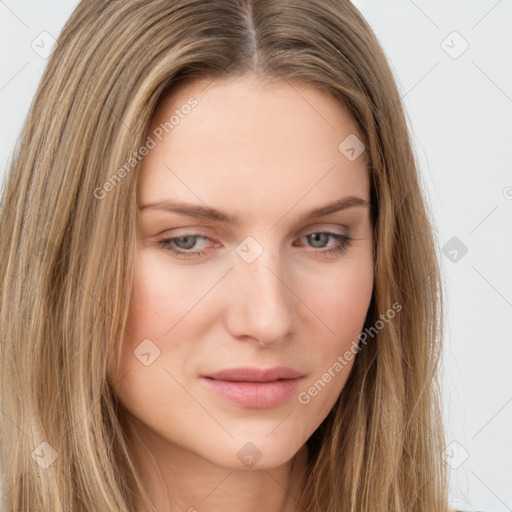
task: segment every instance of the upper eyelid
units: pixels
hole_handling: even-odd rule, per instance
[[[303,236],[320,232],[330,232],[341,235],[349,233],[350,229],[349,225],[343,225],[337,224],[336,227],[331,227],[325,226],[325,223],[318,223],[310,227],[300,228],[295,236]],[[210,238],[216,238],[202,231],[205,228],[198,228],[191,226],[190,227],[176,228],[169,230],[165,230],[162,234],[156,236],[162,236],[170,231],[183,230],[181,233],[175,234],[169,233],[168,238],[180,238],[184,236],[204,236]],[[346,232],[337,233],[335,229],[344,229]]]

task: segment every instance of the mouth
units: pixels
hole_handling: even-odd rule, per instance
[[[287,401],[294,393],[305,377],[301,377],[277,379],[269,381],[248,381],[226,380],[218,379],[210,377],[201,377],[200,379],[207,388],[223,399],[242,407],[258,409],[277,407]]]
[[[233,382],[246,382],[261,383],[274,382],[280,380],[291,380],[305,376],[300,372],[288,367],[281,366],[271,367],[273,368],[263,369],[252,367],[242,367],[222,370],[214,373],[201,376],[203,377],[217,380]]]

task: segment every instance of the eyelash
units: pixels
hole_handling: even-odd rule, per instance
[[[186,234],[179,237],[169,238],[158,240],[159,245],[165,250],[170,252],[176,256],[184,259],[203,256],[206,251],[187,251],[171,248],[166,248],[166,246],[175,240],[179,240],[185,238],[195,238],[208,240],[210,238],[200,234],[194,234]],[[337,245],[331,249],[325,250],[317,249],[319,250],[313,251],[319,253],[322,255],[341,254],[345,252],[352,242],[353,238],[348,235],[343,235],[327,231],[319,231],[306,234],[302,237],[307,237],[316,234],[323,234],[328,235],[338,241]]]

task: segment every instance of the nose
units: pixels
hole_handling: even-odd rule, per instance
[[[253,262],[235,253],[234,261],[234,267],[229,274],[229,287],[226,316],[227,327],[232,336],[239,338],[250,339],[264,346],[283,342],[290,333],[293,327],[293,321],[297,313],[295,309],[297,299],[293,289],[293,281],[289,265],[279,257],[278,251],[265,246],[262,252]]]

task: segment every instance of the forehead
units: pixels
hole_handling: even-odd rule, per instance
[[[188,83],[160,102],[153,117],[149,134],[157,144],[142,161],[139,188],[139,203],[153,202],[170,198],[185,201],[203,202],[209,205],[220,205],[224,209],[260,213],[264,210],[275,216],[298,201],[306,208],[338,198],[342,195],[357,195],[369,200],[369,179],[365,152],[352,161],[340,149],[340,144],[349,137],[361,137],[354,122],[342,104],[326,92],[303,83],[260,79],[250,76],[224,80],[203,79]],[[153,134],[159,127],[160,139]]]

